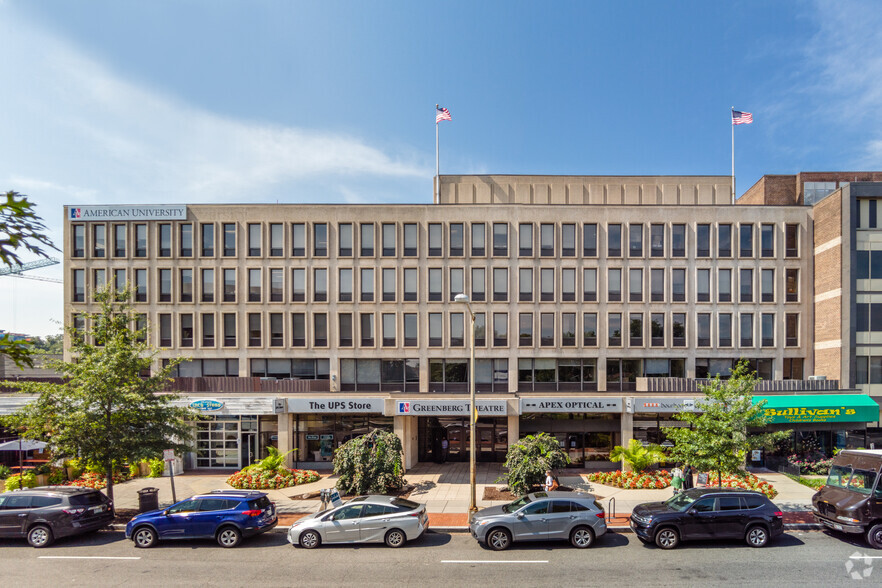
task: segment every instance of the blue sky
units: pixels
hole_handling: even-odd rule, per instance
[[[0,103],[0,188],[29,194],[60,243],[63,204],[154,202],[431,202],[434,167],[434,103],[448,107],[454,119],[441,126],[441,173],[652,175],[730,174],[730,107],[753,112],[755,124],[736,127],[736,172],[739,195],[764,174],[882,168],[882,12],[877,2],[555,2],[271,1],[168,0],[136,1],[0,0],[0,79],[5,81]],[[0,284],[0,328],[40,334],[55,332],[62,314],[61,285],[2,277]],[[38,273],[61,277],[59,266]]]

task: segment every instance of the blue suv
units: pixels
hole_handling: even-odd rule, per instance
[[[278,521],[275,507],[265,493],[256,491],[217,490],[206,494],[197,495],[174,504],[164,510],[152,511],[137,515],[126,525],[126,538],[131,539],[138,548],[146,548],[154,546],[158,540],[175,539],[214,538],[222,547],[229,548],[237,546],[243,538],[269,531],[277,525]]]

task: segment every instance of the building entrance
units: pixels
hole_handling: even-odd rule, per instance
[[[442,463],[446,461],[468,461],[470,448],[470,434],[468,417],[418,417],[419,460],[424,462],[431,461]],[[476,424],[476,460],[482,462],[504,462],[507,451],[508,431],[506,418],[482,417]]]
[[[210,417],[195,423],[196,431],[196,468],[241,468],[251,464],[257,459],[257,416],[219,416]]]

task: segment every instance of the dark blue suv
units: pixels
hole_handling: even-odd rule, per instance
[[[126,537],[132,540],[138,548],[153,547],[158,540],[175,539],[214,538],[222,547],[229,548],[237,546],[242,538],[269,531],[277,525],[278,521],[274,505],[265,493],[257,491],[218,490],[205,494],[197,495],[174,504],[163,510],[153,511],[137,515],[126,525]]]

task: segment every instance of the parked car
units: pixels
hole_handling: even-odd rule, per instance
[[[393,496],[371,495],[355,497],[344,504],[303,518],[292,524],[287,536],[289,543],[308,549],[312,549],[324,543],[356,543],[383,542],[390,547],[401,547],[408,541],[416,540],[428,527],[428,518],[425,505]]]
[[[663,502],[652,502],[639,505],[633,509],[629,524],[640,540],[647,544],[653,542],[663,549],[675,549],[682,541],[698,539],[744,539],[751,547],[763,547],[773,538],[783,533],[783,512],[762,493],[741,489],[696,488],[684,491]]]
[[[839,453],[834,459],[825,485],[812,497],[814,518],[821,524],[832,529],[848,533],[859,533],[864,535],[869,545],[877,549],[882,549],[882,471],[882,450],[846,450]]]
[[[587,548],[594,544],[596,538],[606,533],[605,511],[592,494],[578,492],[551,491],[528,494],[509,504],[483,509],[474,516],[470,525],[470,532],[476,540],[494,550],[506,550],[513,541],[552,540],[569,540],[574,547]]]
[[[153,547],[158,540],[177,539],[213,538],[223,547],[230,548],[237,546],[244,537],[248,537],[269,531],[277,525],[278,521],[275,506],[263,491],[217,490],[206,494],[197,495],[176,503],[165,509],[152,511],[136,515],[126,526],[126,536],[139,548]]]
[[[113,521],[115,515],[112,504],[106,496],[98,490],[87,488],[56,486],[49,486],[3,493],[0,497],[0,537],[26,537],[31,546],[39,548],[48,546],[57,538],[85,533],[105,527]]]

